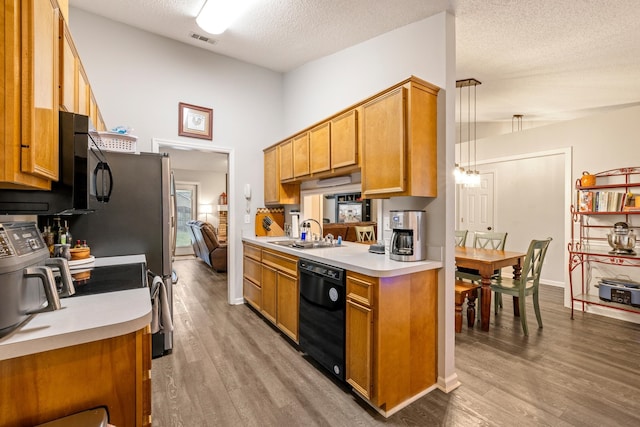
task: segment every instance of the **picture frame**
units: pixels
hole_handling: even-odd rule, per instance
[[[179,110],[178,135],[188,137],[212,140],[213,116],[213,109],[207,108],[185,103],[179,102]]]

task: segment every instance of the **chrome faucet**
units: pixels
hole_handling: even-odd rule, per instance
[[[302,228],[303,224],[310,221],[315,222],[318,226],[320,230],[320,237],[318,238],[322,239],[323,237],[323,228],[321,223],[315,219],[311,218],[307,219],[305,219],[300,222],[299,227]]]

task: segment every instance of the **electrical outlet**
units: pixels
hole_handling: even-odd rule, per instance
[[[390,231],[391,231],[390,226],[390,220],[388,215],[384,215],[383,218],[383,230]]]
[[[244,217],[244,223],[246,224],[250,224],[251,220],[251,218],[249,214],[245,214]]]

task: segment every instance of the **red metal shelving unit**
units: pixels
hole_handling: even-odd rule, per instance
[[[592,264],[603,264],[630,267],[640,267],[640,256],[628,254],[612,254],[606,238],[605,230],[609,230],[615,222],[623,221],[630,225],[630,228],[636,230],[636,235],[640,235],[640,223],[636,224],[631,223],[634,217],[640,219],[640,210],[590,211],[579,211],[575,205],[571,205],[572,222],[571,233],[571,240],[568,245],[569,257],[569,278],[571,298],[571,315],[573,319],[575,302],[581,303],[582,311],[589,305],[601,306],[633,313],[640,313],[639,307],[601,300],[598,295],[591,294],[591,272]],[[582,186],[579,178],[575,183],[576,199],[580,191],[589,191],[618,190],[627,193],[633,192],[634,187],[640,190],[640,168],[635,167],[608,170],[595,174],[596,180],[596,185],[590,186]],[[579,275],[579,294],[574,287],[574,275]],[[594,218],[601,222],[595,224],[591,223]]]

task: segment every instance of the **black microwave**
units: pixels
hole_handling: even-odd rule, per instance
[[[87,116],[61,111],[59,118],[59,180],[52,183],[51,191],[13,190],[0,190],[0,214],[30,214],[43,215],[88,213],[100,208],[101,204],[108,202],[113,186],[113,175],[104,155],[98,145],[98,134],[89,127],[90,122]]]

